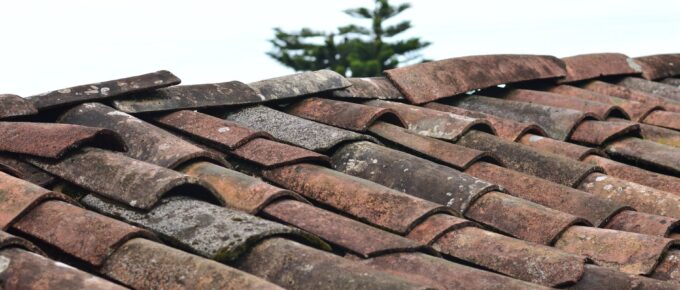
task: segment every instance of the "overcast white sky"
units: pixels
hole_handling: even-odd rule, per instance
[[[188,84],[237,80],[248,82],[291,73],[290,69],[280,65],[265,54],[271,47],[267,40],[273,36],[272,27],[293,30],[304,26],[328,30],[355,20],[340,12],[347,8],[373,5],[371,0],[326,1],[320,0],[248,1],[94,0],[0,0],[0,93],[12,93],[26,96],[74,85],[119,78],[164,69],[170,70]],[[412,0],[413,8],[403,13],[402,19],[410,19],[415,27],[406,36],[420,36],[434,44],[423,51],[424,56],[431,59],[480,54],[513,53],[544,54],[563,56],[592,52],[620,52],[633,56],[680,51],[680,1],[571,0],[567,1],[528,0],[522,1],[456,1]]]

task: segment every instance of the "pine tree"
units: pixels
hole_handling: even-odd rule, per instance
[[[393,25],[385,26],[385,22],[395,17],[412,6],[406,3],[394,6],[390,4],[388,0],[375,0],[375,7],[371,9],[362,7],[343,11],[352,17],[364,20],[371,20],[371,27],[358,26],[354,24],[338,27],[336,32],[325,32],[304,28],[296,32],[286,32],[279,28],[274,28],[275,34],[274,39],[270,40],[274,48],[268,55],[281,63],[298,71],[325,69],[331,69],[341,74],[357,77],[376,76],[381,75],[383,70],[394,68],[401,63],[423,60],[417,52],[430,44],[417,37],[401,40],[391,40],[412,27],[410,21],[405,20]]]

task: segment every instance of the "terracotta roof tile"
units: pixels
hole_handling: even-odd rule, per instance
[[[515,143],[508,142],[485,133],[473,131],[465,135],[457,144],[483,151],[495,152],[502,163],[510,169],[532,175],[560,184],[573,187],[579,184],[585,177],[594,172],[602,171],[600,167],[585,164],[556,155],[548,153],[543,153],[530,147]]]
[[[549,56],[525,55],[485,55],[454,58],[403,67],[385,71],[386,75],[399,89],[411,103],[420,104],[463,93],[476,89],[481,89],[497,85],[539,79],[545,79],[561,77],[565,75],[564,65],[559,59]]]
[[[623,272],[633,274],[649,274],[653,272],[655,267],[662,258],[668,248],[673,244],[673,240],[660,237],[610,230],[598,229],[580,226],[575,226],[564,232],[560,239],[554,246],[568,252],[586,256],[593,260],[595,264],[616,269]]]
[[[641,91],[630,89],[626,87],[607,83],[605,82],[595,80],[597,81],[592,81],[580,86],[583,88],[600,93],[647,104],[653,106],[660,106],[669,111],[680,112],[680,102],[676,102],[651,94]]]
[[[170,289],[248,289],[284,289],[262,279],[216,262],[198,257],[166,246],[143,239],[132,239],[124,244],[114,253],[107,260],[101,271],[105,275],[119,281],[124,281],[126,285],[136,289],[153,289],[157,288]]]
[[[9,170],[9,173],[3,169],[4,172],[37,185],[44,187],[50,186],[56,182],[56,178],[42,170],[22,160],[16,156],[12,156],[3,154],[0,154],[0,165],[4,168]]]
[[[600,155],[604,156],[604,152],[597,149],[580,145],[557,140],[532,134],[526,134],[517,142],[543,152],[559,155],[576,160],[582,160],[591,155]]]
[[[124,151],[127,149],[122,139],[114,132],[106,129],[67,124],[16,122],[0,122],[0,151],[56,159],[82,146],[93,146],[102,147],[113,150]]]
[[[348,78],[348,80],[352,85],[348,88],[332,91],[332,97],[343,98],[375,99],[391,99],[395,100],[404,99],[404,97],[398,89],[385,77],[368,77],[364,78]]]
[[[495,130],[496,134],[500,137],[510,141],[516,141],[525,134],[530,133],[545,136],[546,134],[544,130],[536,124],[519,122],[513,120],[492,115],[477,111],[463,109],[463,108],[436,103],[432,102],[424,105],[424,107],[451,113],[462,116],[466,116],[472,118],[487,120]]]
[[[680,223],[680,219],[632,211],[624,211],[612,218],[605,228],[610,229],[617,230],[664,237],[671,237],[672,234],[676,234]]]
[[[643,139],[670,146],[680,148],[680,133],[679,131],[663,128],[657,126],[644,124],[638,124],[640,128],[640,133]]]
[[[423,244],[369,226],[353,220],[298,201],[288,200],[282,200],[266,207],[263,211],[266,215],[317,235],[327,241],[333,244],[348,250],[355,254],[366,258],[392,252],[408,252],[426,250]]]
[[[675,283],[662,281],[638,275],[628,274],[614,270],[594,265],[586,265],[586,270],[584,275],[578,283],[568,288],[571,289],[580,290],[604,288],[633,290],[634,289],[651,289],[664,290],[677,289],[679,285]]]
[[[192,192],[213,195],[217,201],[222,201],[221,196],[214,194],[210,187],[203,188],[200,181],[175,171],[127,157],[121,154],[99,149],[86,148],[58,161],[48,161],[36,159],[30,159],[31,163],[63,179],[108,198],[125,204],[132,207],[142,209],[149,209],[158,202],[164,194],[184,188],[191,188]]]
[[[571,96],[548,92],[522,89],[513,89],[502,95],[502,99],[517,101],[539,104],[547,106],[577,110],[593,116],[599,119],[604,120],[613,115],[629,119],[628,114],[619,106],[585,99]]]
[[[647,80],[641,78],[631,77],[627,77],[620,80],[614,82],[615,84],[641,91],[657,95],[664,98],[670,99],[676,101],[680,101],[680,89],[676,86],[671,85]]]
[[[36,206],[42,202],[48,200],[69,200],[67,196],[47,190],[38,186],[0,172],[0,230],[6,230],[14,223]]]
[[[236,260],[248,251],[250,247],[266,239],[276,236],[292,236],[312,244],[318,244],[324,247],[329,247],[315,237],[302,231],[258,218],[248,214],[200,201],[183,198],[166,198],[148,212],[139,212],[117,204],[108,202],[93,195],[89,195],[80,200],[83,204],[98,211],[122,220],[148,229],[159,235],[163,239],[182,248],[214,260],[229,262]]]
[[[4,289],[84,289],[109,290],[120,290],[129,288],[118,285],[88,273],[81,271],[59,262],[54,261],[20,249],[8,249],[0,251],[0,260],[3,266],[3,270],[0,274],[0,286]]]
[[[369,131],[379,138],[380,140],[404,149],[426,157],[459,169],[464,169],[475,162],[481,160],[485,160],[496,163],[500,163],[494,155],[490,153],[468,148],[441,140],[415,134],[407,129],[398,126],[383,122],[378,122],[369,128]]]
[[[296,103],[286,109],[287,113],[303,118],[338,127],[349,130],[364,132],[374,123],[379,119],[388,120],[400,125],[404,126],[404,121],[400,120],[400,115],[390,108],[383,108],[321,98],[309,98]]]
[[[104,105],[95,103],[88,103],[74,108],[62,115],[60,119],[61,123],[77,124],[86,126],[101,127],[117,132],[123,139],[128,146],[128,150],[125,154],[133,158],[168,168],[173,168],[193,160],[202,159],[210,159],[217,163],[224,163],[221,157],[213,154],[177,137],[170,133],[137,118]]]
[[[663,111],[655,111],[650,113],[643,121],[646,124],[667,128],[675,130],[680,130],[680,113],[676,112]]]
[[[499,187],[472,177],[451,168],[425,160],[415,156],[367,142],[360,142],[347,145],[340,149],[332,156],[331,161],[334,168],[339,171],[375,182],[402,192],[410,194],[429,201],[449,207],[459,215],[463,216],[473,202],[485,193],[499,189]]]
[[[505,100],[481,96],[470,96],[454,100],[453,105],[466,109],[478,111],[493,115],[511,119],[519,122],[532,123],[538,124],[552,138],[560,140],[566,140],[576,125],[585,119],[593,116],[576,110],[559,108],[522,102]]]
[[[592,146],[601,146],[616,139],[627,136],[635,136],[639,135],[639,126],[636,124],[617,122],[603,121],[587,120],[578,124],[571,134],[570,139],[575,142]]]
[[[7,119],[36,114],[39,112],[37,110],[30,101],[26,99],[16,95],[8,94],[0,94],[0,119]]]
[[[478,162],[470,167],[465,172],[480,179],[495,183],[507,190],[509,194],[567,213],[583,218],[595,226],[602,226],[606,224],[611,217],[615,216],[620,212],[631,208],[572,188],[547,181],[530,175],[524,174],[491,164],[482,162]]]
[[[242,124],[250,128],[267,132],[279,140],[310,150],[321,152],[329,150],[339,144],[345,142],[360,140],[371,140],[371,137],[304,119],[263,106],[257,106],[255,107],[245,108],[235,112],[231,112],[227,114],[226,119],[232,121]]]
[[[222,83],[210,84],[188,85],[177,86],[136,94],[133,98],[114,100],[112,106],[121,111],[129,113],[137,113],[167,111],[171,110],[219,107],[234,105],[259,103],[265,100],[261,95],[257,93],[254,89],[243,83],[238,81],[231,81]]]
[[[154,119],[159,123],[164,126],[187,135],[196,140],[221,150],[233,150],[243,145],[256,138],[271,138],[271,136],[265,132],[252,130],[239,124],[198,112],[186,110],[182,110],[160,116]]]
[[[116,250],[118,246],[135,237],[154,238],[150,233],[116,220],[86,210],[60,201],[48,201],[40,204],[12,224],[12,229],[40,241],[51,245],[68,254],[97,268],[101,267],[110,254]]]
[[[168,71],[160,71],[131,77],[77,86],[48,92],[27,98],[32,101],[36,108],[43,110],[88,102],[113,99],[139,92],[175,85],[180,83],[181,80]]]
[[[366,222],[397,233],[404,234],[408,232],[421,221],[429,216],[438,212],[444,212],[451,211],[444,207],[428,201],[413,197],[369,181],[341,173],[333,170],[310,164],[298,164],[264,171],[263,175],[267,179],[286,188],[296,191],[306,197],[355,217]]]
[[[301,200],[305,200],[294,192],[276,187],[261,180],[245,174],[206,162],[198,162],[182,168],[181,172],[201,180],[209,184],[214,190],[224,201],[227,206],[253,214],[257,213],[266,206],[277,199],[290,198]]]
[[[11,248],[17,248],[21,249],[41,255],[45,255],[44,254],[41,249],[40,249],[30,242],[22,238],[17,237],[8,233],[4,231],[0,230],[0,251]]]
[[[306,72],[253,82],[248,85],[253,88],[262,96],[262,100],[269,100],[290,98],[314,94],[334,90],[346,88],[352,85],[349,81],[339,74],[330,70],[318,70],[320,71]]]
[[[257,138],[245,144],[232,152],[232,154],[265,167],[275,167],[298,163],[307,163],[328,164],[328,157],[309,150],[261,138]]]
[[[556,286],[574,283],[580,279],[584,272],[585,257],[579,256],[556,250],[550,247],[527,243],[498,234],[472,227],[466,227],[446,234],[433,245],[440,248],[442,252],[519,279],[547,286]],[[501,238],[505,243],[499,242]]]
[[[677,218],[680,218],[680,195],[673,194],[630,182],[610,176],[599,173],[593,173],[585,179],[578,188],[582,190],[619,203],[631,205],[636,209],[643,212]]]
[[[649,171],[633,166],[598,156],[589,156],[583,161],[602,167],[608,175],[631,181],[639,184],[648,186],[659,190],[677,194],[680,195],[680,179],[676,177],[661,174]]]
[[[678,68],[678,63],[680,63],[680,54],[660,54],[656,55],[637,57],[633,60],[642,67],[643,77],[649,80],[653,80],[680,75],[680,68]]]
[[[451,113],[401,103],[379,100],[373,100],[364,104],[378,107],[387,108],[395,111],[403,121],[408,129],[421,135],[445,140],[454,141],[470,130],[479,130],[489,132],[495,134],[495,130],[491,125],[491,123],[483,119],[477,119],[458,115]]]
[[[611,143],[605,148],[607,153],[615,158],[626,160],[630,160],[635,163],[644,165],[663,171],[670,172],[673,174],[680,174],[680,152],[674,147],[669,146],[637,138],[629,137]]]
[[[630,75],[634,75],[642,73],[641,66],[625,55],[618,53],[595,53],[593,54],[585,54],[562,58],[566,65],[567,76],[561,81],[566,82],[572,82],[597,78],[605,76]]]
[[[566,95],[592,101],[618,106],[623,109],[632,120],[639,121],[643,120],[648,114],[654,111],[663,109],[661,105],[640,102],[608,95],[588,90],[573,86],[565,85],[554,86],[546,90],[562,95]]]
[[[500,288],[505,289],[548,289],[538,285],[520,281],[508,277],[446,261],[422,254],[396,253],[398,254],[385,255],[362,261],[362,264],[403,277],[414,277],[410,279],[433,283],[443,289],[469,289],[492,290]]]
[[[303,289],[316,289],[320,287],[334,289],[435,289],[414,281],[410,281],[405,277],[400,277],[396,275],[390,275],[333,255],[306,247],[288,240],[275,238],[266,240],[254,247],[249,255],[238,263],[239,268],[285,287],[293,287]],[[310,267],[314,274],[310,276]]]

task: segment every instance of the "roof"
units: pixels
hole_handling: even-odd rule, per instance
[[[534,55],[491,55],[454,58],[387,70],[384,77],[347,78],[328,70],[300,73],[246,84],[238,81],[182,86],[178,77],[165,71],[61,89],[35,96],[0,95],[0,288],[187,289],[544,289],[551,287],[582,289],[680,289],[680,136],[680,84],[679,55],[659,55],[635,58],[616,53],[598,53],[562,58]]]

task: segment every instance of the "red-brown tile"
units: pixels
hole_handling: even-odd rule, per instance
[[[582,160],[591,155],[599,155],[604,156],[604,152],[598,149],[587,147],[580,145],[557,140],[551,138],[530,134],[526,134],[517,142],[543,152],[559,155],[576,160]]]
[[[565,78],[560,82],[572,82],[597,78],[605,76],[630,75],[636,75],[642,73],[640,66],[627,56],[619,53],[595,53],[591,54],[585,54],[562,58],[566,65],[566,69],[567,73]]]
[[[630,165],[622,163],[598,156],[589,156],[583,161],[602,167],[608,175],[633,182],[660,190],[680,195],[680,179],[676,177],[661,174],[649,171]]]
[[[639,125],[620,122],[602,121],[586,120],[576,126],[570,136],[570,140],[579,143],[597,147],[604,145],[608,142],[625,136],[639,136]]]
[[[453,58],[403,67],[385,71],[386,75],[399,89],[411,103],[420,104],[478,89],[485,88],[497,85],[539,79],[545,79],[561,77],[565,75],[564,65],[559,59],[550,56],[528,55],[484,55]]]
[[[252,140],[231,152],[234,155],[257,164],[264,167],[274,167],[306,162],[307,163],[328,164],[328,157],[310,150],[262,138]]]
[[[38,113],[37,109],[33,106],[32,102],[26,99],[16,95],[8,94],[0,94],[0,119],[6,119],[36,114]]]
[[[115,132],[105,129],[66,124],[42,123],[18,122],[0,122],[0,151],[49,158],[60,158],[67,153],[82,146],[96,146],[119,151],[125,151],[126,147],[124,142]]]
[[[36,206],[42,202],[48,200],[62,200],[67,201],[69,198],[61,194],[53,192],[22,180],[0,172],[0,230],[6,230],[14,223]]]
[[[634,58],[635,62],[639,64],[642,68],[644,79],[653,80],[680,75],[680,67],[676,64],[680,63],[680,54],[659,54],[657,55],[653,55],[638,57]]]
[[[365,132],[373,123],[380,119],[393,122],[400,125],[404,126],[404,123],[396,112],[391,109],[333,100],[321,98],[308,98],[292,105],[286,108],[287,113],[303,118],[333,126],[355,131]]]

